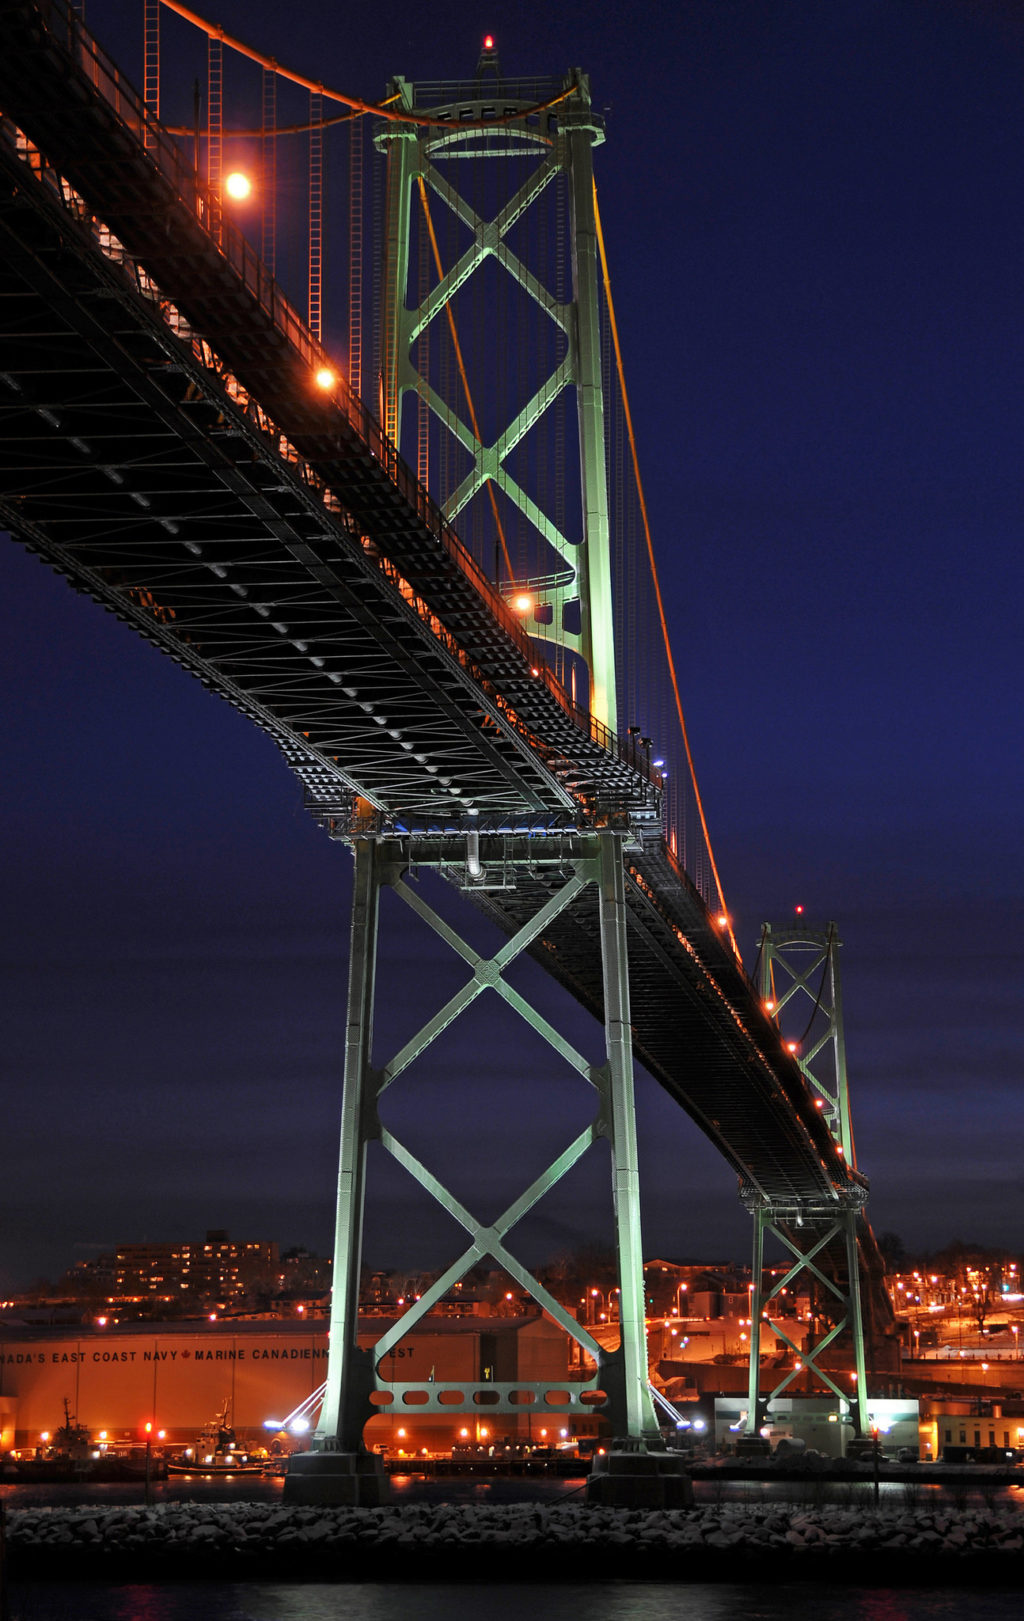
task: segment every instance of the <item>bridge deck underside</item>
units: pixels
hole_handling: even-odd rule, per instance
[[[711,922],[702,899],[671,859],[662,840],[653,836],[627,855],[631,1017],[635,1055],[710,1138],[746,1185],[773,1199],[830,1200],[849,1185],[849,1175],[825,1123],[814,1106],[796,1062],[782,1049],[778,1030],[752,999],[749,983]],[[591,886],[549,926],[531,954],[598,1018],[604,1016],[597,894]],[[472,900],[507,933],[515,932],[559,884],[558,875],[521,873],[514,890],[466,890]]]
[[[15,152],[10,124],[3,133],[6,319],[10,409],[4,430],[11,448],[4,515],[16,531],[43,551],[65,546],[59,565],[138,623],[137,594],[152,598],[147,632],[195,668],[216,665],[215,684],[250,713],[274,714],[277,700],[297,753],[308,743],[325,784],[342,790],[354,779],[333,743],[358,737],[359,790],[388,812],[458,816],[468,806],[521,819],[559,814],[569,825],[579,808],[651,813],[656,799],[648,772],[627,748],[589,724],[535,657],[522,626],[475,566],[358,400],[317,393],[313,341],[236,232],[217,246],[196,212],[202,200],[167,136],[162,170],[60,42],[42,29],[32,0],[0,0],[6,47],[0,58],[0,107],[46,156],[41,177]],[[97,244],[96,219],[117,239],[105,256]],[[71,535],[87,547],[78,558],[65,549]],[[268,668],[283,678],[266,695]],[[27,485],[25,462],[39,474]]]
[[[556,713],[516,712],[499,686],[520,651],[469,635],[457,612],[446,613],[441,638],[377,547],[295,462],[285,460],[181,339],[173,335],[123,265],[102,256],[74,226],[6,142],[0,148],[0,296],[5,333],[0,401],[0,510],[12,531],[271,732],[325,810],[354,789],[389,813],[422,819],[466,814],[572,825],[589,795],[622,807],[644,798],[647,782]]]

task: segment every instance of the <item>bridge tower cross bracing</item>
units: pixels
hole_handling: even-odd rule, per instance
[[[413,466],[417,464],[406,400],[424,401],[435,432],[456,442],[461,454],[458,476],[431,492],[458,529],[473,500],[487,499],[498,538],[489,569],[505,596],[529,596],[527,628],[543,642],[578,657],[587,672],[589,692],[577,696],[603,726],[617,731],[610,522],[601,345],[599,261],[592,150],[605,139],[602,119],[591,109],[588,77],[574,68],[561,80],[510,80],[501,77],[495,50],[485,47],[474,81],[417,85],[398,77],[390,86],[390,104],[464,123],[464,129],[392,122],[377,131],[376,146],[388,156],[380,415],[386,432]],[[516,397],[489,432],[482,400],[501,350],[516,341],[494,310],[490,320],[463,320],[468,299],[483,270],[493,268],[547,326],[552,365],[546,375],[531,376],[528,399]],[[578,464],[567,521],[559,523],[535,482],[536,441],[562,406],[565,393],[574,398]],[[572,292],[558,286],[551,266],[539,262],[537,244],[547,228],[534,222],[560,209],[571,264]],[[426,333],[452,346],[458,380],[447,393],[437,375],[424,376],[416,361]],[[509,170],[508,183],[485,211],[471,200],[471,172],[484,165]],[[429,234],[435,279],[428,288],[416,285],[414,239],[419,231]],[[467,362],[468,326],[485,326],[492,353]],[[514,556],[504,530],[509,516],[530,533],[526,551]],[[438,241],[460,233],[447,264]],[[560,105],[540,114],[526,110],[559,95]],[[506,121],[488,130],[479,126],[498,115]]]
[[[853,1396],[859,1434],[866,1433],[868,1396],[858,1226],[866,1199],[866,1186],[854,1178],[838,1202],[771,1200],[749,1193],[744,1198],[754,1220],[747,1422],[746,1434],[756,1435],[765,1403],[758,1390],[762,1323],[767,1323],[798,1360],[839,1398],[841,1415]],[[802,923],[784,927],[763,925],[760,956],[760,992],[765,1008],[777,1022],[787,1008],[800,1011],[797,1027],[806,1020],[804,1039],[792,1044],[797,1062],[846,1164],[856,1174],[846,1061],[839,952],[841,944],[835,922],[818,931]],[[814,1279],[833,1319],[831,1328],[811,1350],[799,1348],[770,1313],[803,1273]],[[851,1339],[855,1391],[841,1389],[817,1359],[845,1331]],[[766,1233],[776,1238],[794,1261],[768,1289],[764,1273],[764,1244]],[[823,1271],[818,1258],[828,1248],[840,1249],[843,1259],[839,1274]],[[786,1374],[767,1399],[769,1403],[798,1377],[799,1365]]]

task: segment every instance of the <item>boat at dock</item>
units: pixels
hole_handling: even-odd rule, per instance
[[[230,1424],[230,1404],[226,1401],[223,1408],[201,1431],[195,1442],[167,1460],[166,1468],[169,1475],[195,1474],[224,1476],[242,1474],[261,1474],[267,1457],[261,1450],[259,1454],[251,1453],[237,1445],[235,1433]]]

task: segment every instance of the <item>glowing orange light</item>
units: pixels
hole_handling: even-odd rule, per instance
[[[531,674],[535,677],[539,676],[540,672],[538,667],[531,667]]]
[[[765,1003],[765,1007],[766,1011],[770,1012],[774,1011],[775,1003],[772,999],[768,999]]]
[[[516,595],[513,599],[513,605],[516,611],[523,614],[527,613],[532,610],[534,605],[532,597],[527,593],[523,593]]]
[[[727,914],[719,914],[717,918],[717,922],[720,927],[725,927],[728,923],[729,920]]]
[[[329,390],[334,387],[337,379],[336,374],[330,367],[325,366],[318,369],[315,375],[315,379],[317,386],[323,390]]]
[[[252,189],[249,177],[242,172],[236,171],[229,174],[226,178],[224,184],[227,195],[236,200],[244,200],[250,196]]]
[[[820,1099],[815,1100],[815,1107],[819,1109],[824,1108],[824,1100],[819,1098]],[[901,1283],[900,1288],[904,1287]]]
[[[798,1043],[794,1042],[788,1042],[786,1045],[788,1051],[794,1055],[798,1049]]]

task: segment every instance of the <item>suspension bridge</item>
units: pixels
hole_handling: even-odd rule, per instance
[[[172,0],[145,0],[141,93],[64,0],[0,0],[0,297],[0,520],[20,541],[266,731],[300,780],[310,812],[355,858],[330,1358],[322,1417],[292,1490],[370,1500],[377,1485],[360,1439],[368,1414],[396,1401],[513,1413],[542,1392],[484,1384],[411,1390],[380,1375],[382,1357],[483,1256],[504,1266],[593,1357],[594,1377],[560,1396],[560,1412],[601,1411],[646,1467],[664,1473],[647,1374],[633,1080],[635,1058],[697,1123],[736,1174],[756,1229],[748,1430],[759,1423],[758,1328],[773,1306],[760,1284],[763,1236],[773,1232],[826,1300],[830,1329],[803,1361],[838,1396],[843,1394],[816,1356],[845,1334],[863,1426],[868,1377],[889,1313],[850,1128],[834,930],[766,934],[759,987],[742,969],[697,790],[644,501],[594,181],[593,154],[605,135],[584,74],[509,80],[489,39],[471,80],[392,86],[373,104],[289,72]],[[596,1093],[594,1120],[495,1222],[480,1222],[380,1119],[381,1095],[485,991],[501,996]],[[526,1213],[601,1139],[610,1145],[621,1298],[621,1345],[609,1352],[516,1259],[509,1234]],[[356,1344],[366,1147],[376,1139],[466,1230],[466,1249],[370,1352]],[[386,885],[466,964],[466,983],[383,1064],[374,1044],[374,981]],[[591,1063],[505,977],[526,952],[601,1022],[605,1057]],[[324,149],[342,140],[344,332],[332,345],[326,320]],[[430,868],[497,926],[506,943],[483,959],[407,877]],[[201,41],[205,68],[182,112],[160,66],[164,12]],[[779,1013],[794,992],[812,993],[831,975],[827,1028],[810,1053],[783,1039]],[[257,165],[259,206],[243,219],[232,211],[235,149]],[[300,149],[306,224],[277,217]],[[249,69],[248,102],[231,114],[227,55]],[[792,968],[791,947],[812,951],[812,965]],[[810,1059],[832,1054],[827,1077]]]

